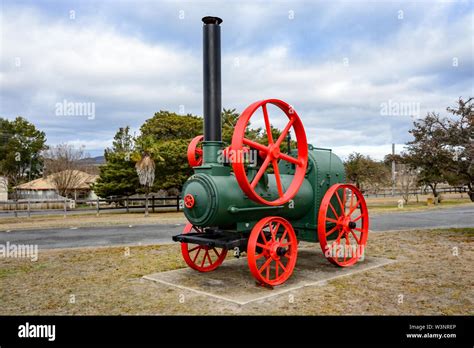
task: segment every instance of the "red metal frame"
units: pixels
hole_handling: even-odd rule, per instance
[[[233,136],[231,147],[233,151],[242,151],[245,145],[257,150],[259,150],[259,154],[264,160],[262,165],[254,177],[250,182],[247,176],[245,166],[242,161],[231,163],[239,185],[246,195],[251,199],[259,203],[272,206],[280,205],[284,204],[293,198],[297,193],[304,179],[308,160],[308,148],[305,131],[302,122],[297,114],[290,105],[283,101],[276,99],[269,99],[255,102],[245,109],[238,119]],[[267,145],[259,144],[245,137],[245,132],[250,120],[255,113],[260,108],[262,109],[268,141]],[[267,200],[260,196],[255,190],[258,183],[271,163],[273,167],[279,196],[280,197],[272,201]],[[267,104],[272,104],[280,108],[285,114],[289,120],[278,139],[274,140],[272,136],[270,122],[267,109]],[[285,160],[295,165],[295,173],[292,181],[288,188],[284,192],[278,166],[279,160]],[[298,157],[296,158],[281,152],[280,147],[291,128],[293,128],[297,143]]]
[[[201,143],[203,139],[203,135],[199,135],[192,139],[188,146],[187,153],[188,162],[191,167],[195,167],[200,166],[202,165],[203,157],[203,152],[202,148],[198,148],[199,143]]]
[[[182,255],[188,266],[200,272],[209,272],[214,270],[222,264],[227,255],[227,249],[192,244],[191,246],[187,243],[181,243],[181,247]],[[204,233],[203,229],[188,223],[183,230],[183,234],[191,232]]]
[[[290,277],[296,264],[297,256],[297,246],[298,242],[294,230],[289,222],[283,218],[276,216],[269,216],[260,220],[253,228],[248,241],[247,254],[248,265],[253,276],[259,283],[273,286],[282,284]]]
[[[327,259],[332,263],[339,266],[344,267],[350,266],[354,264],[363,256],[368,236],[369,222],[367,205],[362,194],[354,185],[348,184],[335,184],[329,188],[322,200],[318,217],[318,236],[321,248]],[[336,235],[336,239],[328,241],[328,237]],[[341,245],[341,239],[345,239],[345,243]],[[331,228],[326,227],[329,223]],[[351,191],[349,196],[347,191]],[[355,212],[359,212],[358,216]]]

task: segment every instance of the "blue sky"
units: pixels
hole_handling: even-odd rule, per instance
[[[303,120],[309,141],[317,146],[330,148],[343,157],[354,150],[379,158],[390,151],[392,141],[398,148],[409,139],[408,129],[415,118],[432,111],[441,113],[459,97],[474,96],[473,1],[416,1],[412,2],[392,1],[225,1],[41,1],[1,1],[0,117],[12,118],[20,114],[45,131],[50,145],[65,142],[84,146],[91,155],[100,155],[120,126],[129,125],[135,130],[157,110],[181,111],[202,115],[201,16],[212,15],[223,17],[222,42],[223,106],[241,111],[256,99],[281,98],[292,105]],[[95,117],[55,115],[56,105],[64,101],[94,103]],[[382,105],[411,106],[409,114],[382,114]],[[275,118],[275,126],[281,121]]]

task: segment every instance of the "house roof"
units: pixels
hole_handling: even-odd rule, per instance
[[[74,187],[71,187],[71,189],[90,189],[91,185],[96,181],[99,176],[97,175],[92,175],[82,171],[76,170],[67,170],[52,174],[44,178],[40,178],[14,187],[17,189],[24,190],[55,190],[54,177],[57,175],[70,175],[76,177],[77,175],[77,179],[74,179]]]

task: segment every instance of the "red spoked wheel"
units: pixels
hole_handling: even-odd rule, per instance
[[[202,141],[203,139],[203,135],[199,135],[192,139],[188,146],[187,153],[188,162],[191,167],[195,167],[200,166],[202,165],[203,149],[198,147]]]
[[[251,232],[247,248],[247,259],[250,270],[255,279],[261,284],[273,286],[279,285],[285,282],[291,275],[296,264],[297,256],[297,240],[296,235],[290,223],[281,217],[271,216],[262,219],[255,225]]]
[[[182,256],[189,267],[200,272],[209,272],[214,270],[222,264],[227,255],[227,249],[197,245],[185,243],[181,243]],[[193,232],[200,233],[204,233],[203,229],[188,223],[183,230],[183,234]]]
[[[346,184],[335,184],[329,188],[322,200],[318,218],[318,236],[321,248],[327,259],[334,264],[343,267],[350,266],[356,263],[364,254],[368,236],[369,222],[368,211],[366,203],[362,194],[354,185]]]
[[[255,175],[248,179],[244,161],[237,161],[231,163],[237,180],[240,187],[249,198],[259,203],[272,206],[285,204],[295,196],[303,182],[307,165],[308,155],[307,141],[303,125],[299,117],[290,105],[283,101],[276,99],[269,99],[256,102],[247,107],[240,116],[235,128],[233,135],[231,148],[236,153],[242,152],[245,145],[251,148],[259,151],[259,155],[263,158],[263,162]],[[249,124],[250,119],[256,115],[258,109],[261,109],[268,141],[267,145],[258,143],[245,137],[246,130]],[[256,191],[257,185],[264,175],[271,164],[274,171],[276,185],[279,197],[273,201],[267,200],[260,196]],[[273,104],[283,111],[289,120],[278,139],[273,139],[267,105]],[[284,191],[278,166],[280,160],[287,161],[295,165],[295,172],[292,181]],[[298,154],[296,158],[281,152],[280,147],[292,127],[296,137]]]

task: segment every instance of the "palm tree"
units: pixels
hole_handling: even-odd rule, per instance
[[[145,187],[145,217],[149,216],[148,215],[148,197],[150,189],[153,185],[155,177],[155,162],[147,152],[142,154],[142,155],[139,161],[137,161],[135,166],[139,179],[140,184]]]

